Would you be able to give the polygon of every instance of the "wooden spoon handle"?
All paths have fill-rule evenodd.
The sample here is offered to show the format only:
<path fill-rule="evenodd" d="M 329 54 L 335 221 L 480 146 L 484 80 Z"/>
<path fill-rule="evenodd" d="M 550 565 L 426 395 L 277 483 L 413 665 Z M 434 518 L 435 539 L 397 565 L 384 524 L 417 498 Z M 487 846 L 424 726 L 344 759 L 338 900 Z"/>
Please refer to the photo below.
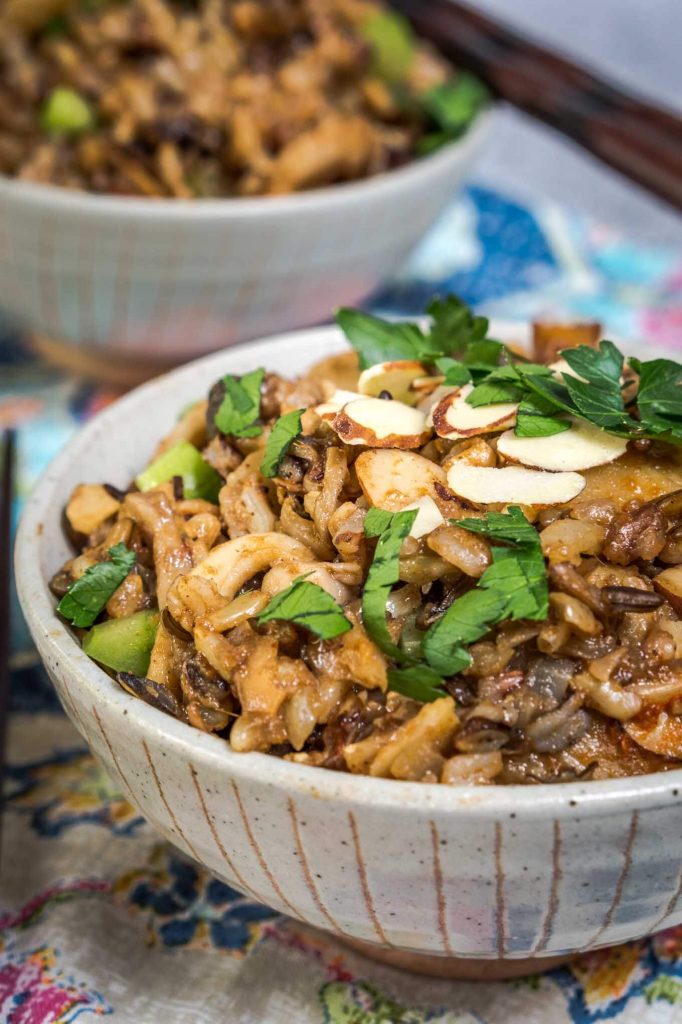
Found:
<path fill-rule="evenodd" d="M 418 34 L 429 39 L 454 63 L 477 74 L 495 95 L 568 136 L 602 161 L 678 208 L 682 210 L 682 119 L 672 112 L 648 103 L 551 50 L 528 40 L 507 26 L 452 0 L 393 0 L 393 5 L 409 19 Z"/>

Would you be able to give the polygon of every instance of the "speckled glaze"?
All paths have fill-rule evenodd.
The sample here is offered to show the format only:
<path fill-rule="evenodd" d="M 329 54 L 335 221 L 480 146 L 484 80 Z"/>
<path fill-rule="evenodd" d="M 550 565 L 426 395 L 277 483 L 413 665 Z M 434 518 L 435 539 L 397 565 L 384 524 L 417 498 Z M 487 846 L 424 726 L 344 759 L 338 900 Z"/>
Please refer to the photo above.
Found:
<path fill-rule="evenodd" d="M 0 306 L 20 319 L 32 331 L 68 343 L 125 355 L 178 362 L 248 338 L 323 321 L 335 306 L 356 303 L 392 275 L 462 183 L 487 135 L 492 114 L 483 114 L 466 137 L 435 154 L 374 178 L 293 196 L 185 201 L 100 196 L 0 178 Z"/>
<path fill-rule="evenodd" d="M 261 754 L 234 754 L 224 741 L 189 728 L 125 693 L 84 654 L 66 627 L 58 619 L 45 582 L 68 555 L 59 513 L 75 483 L 103 480 L 122 487 L 134 476 L 183 406 L 203 394 L 218 375 L 264 366 L 290 374 L 342 345 L 335 329 L 320 329 L 272 339 L 206 358 L 138 389 L 96 418 L 53 463 L 28 503 L 17 540 L 16 569 L 21 603 L 36 643 L 65 708 L 87 742 L 131 800 L 160 832 L 232 885 L 298 919 L 391 954 L 403 951 L 446 957 L 509 960 L 535 958 L 530 966 L 539 970 L 548 959 L 627 940 L 682 922 L 682 771 L 630 779 L 541 787 L 450 788 L 359 777 L 296 765 Z M 496 336 L 523 341 L 525 329 L 494 324 Z"/>

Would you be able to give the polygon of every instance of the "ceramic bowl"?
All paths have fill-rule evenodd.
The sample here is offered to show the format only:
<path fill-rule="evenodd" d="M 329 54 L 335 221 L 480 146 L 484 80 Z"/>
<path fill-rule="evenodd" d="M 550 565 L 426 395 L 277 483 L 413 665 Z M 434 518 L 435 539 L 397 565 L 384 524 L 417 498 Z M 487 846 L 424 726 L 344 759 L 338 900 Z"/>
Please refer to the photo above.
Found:
<path fill-rule="evenodd" d="M 542 968 L 556 958 L 634 938 L 682 922 L 682 771 L 585 784 L 455 788 L 376 779 L 296 765 L 263 754 L 234 754 L 224 740 L 196 731 L 128 695 L 84 654 L 69 630 L 56 616 L 47 581 L 69 554 L 59 515 L 75 483 L 102 480 L 124 487 L 144 463 L 181 408 L 204 392 L 218 376 L 263 365 L 289 375 L 343 344 L 336 329 L 324 328 L 282 336 L 208 357 L 147 384 L 104 411 L 75 438 L 50 467 L 26 505 L 16 547 L 16 576 L 22 606 L 34 639 L 65 708 L 85 740 L 134 805 L 167 838 L 234 887 L 287 914 L 367 947 L 376 955 L 402 964 L 406 952 L 428 958 L 408 962 L 425 970 L 486 975 Z M 518 342 L 526 332 L 494 324 L 494 335 Z"/>
<path fill-rule="evenodd" d="M 374 178 L 290 196 L 186 201 L 101 196 L 0 178 L 0 306 L 23 322 L 30 331 L 85 350 L 106 350 L 106 355 L 176 363 L 248 338 L 320 322 L 338 305 L 355 304 L 393 274 L 463 182 L 487 134 L 492 114 L 484 113 L 461 140 L 432 155 Z"/>

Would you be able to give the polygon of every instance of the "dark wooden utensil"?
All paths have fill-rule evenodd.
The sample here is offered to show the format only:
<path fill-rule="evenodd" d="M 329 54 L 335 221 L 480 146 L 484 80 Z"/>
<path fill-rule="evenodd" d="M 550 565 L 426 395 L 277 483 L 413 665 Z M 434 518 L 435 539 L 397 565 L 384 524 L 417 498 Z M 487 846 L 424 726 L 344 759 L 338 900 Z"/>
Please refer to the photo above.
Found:
<path fill-rule="evenodd" d="M 496 96 L 553 127 L 622 174 L 682 210 L 682 118 L 633 95 L 553 51 L 525 38 L 508 26 L 452 0 L 392 0 L 393 6 L 408 18 L 418 34 L 432 41 L 453 63 L 478 75 Z"/>
<path fill-rule="evenodd" d="M 12 513 L 15 439 L 13 431 L 5 431 L 0 438 L 0 793 L 5 761 L 5 742 L 7 725 L 9 686 L 10 619 L 10 609 L 11 521 Z"/>

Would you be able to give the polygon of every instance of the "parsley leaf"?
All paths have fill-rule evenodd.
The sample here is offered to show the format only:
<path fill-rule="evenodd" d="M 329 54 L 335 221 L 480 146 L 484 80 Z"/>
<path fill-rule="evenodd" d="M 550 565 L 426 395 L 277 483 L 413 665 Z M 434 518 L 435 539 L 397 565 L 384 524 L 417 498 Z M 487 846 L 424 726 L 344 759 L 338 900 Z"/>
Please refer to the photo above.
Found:
<path fill-rule="evenodd" d="M 579 415 L 603 429 L 617 432 L 633 424 L 625 409 L 622 395 L 621 378 L 624 359 L 618 349 L 609 341 L 601 341 L 598 350 L 585 346 L 563 350 L 562 355 L 573 371 L 586 379 L 582 380 L 566 373 L 563 379 L 564 385 Z"/>
<path fill-rule="evenodd" d="M 328 592 L 302 575 L 294 580 L 290 586 L 274 596 L 267 606 L 255 619 L 260 624 L 274 620 L 288 621 L 305 628 L 324 640 L 332 639 L 352 629 L 352 624 L 345 616 L 342 609 Z"/>
<path fill-rule="evenodd" d="M 534 437 L 551 436 L 568 430 L 571 424 L 569 420 L 557 418 L 556 411 L 552 404 L 537 395 L 530 394 L 521 401 L 518 408 L 515 432 L 518 437 Z"/>
<path fill-rule="evenodd" d="M 481 81 L 467 72 L 460 72 L 455 78 L 429 90 L 420 97 L 421 105 L 438 130 L 425 134 L 418 144 L 418 151 L 422 154 L 430 152 L 451 141 L 460 137 L 467 129 L 481 110 L 489 101 L 489 93 Z"/>
<path fill-rule="evenodd" d="M 659 359 L 643 362 L 633 358 L 630 363 L 640 378 L 637 402 L 641 424 L 646 431 L 655 436 L 668 435 L 668 440 L 682 442 L 682 365 L 666 359 Z"/>
<path fill-rule="evenodd" d="M 475 588 L 456 600 L 447 610 L 441 618 L 428 629 L 423 642 L 423 652 L 429 664 L 432 668 L 446 676 L 451 676 L 471 665 L 471 657 L 464 647 L 483 637 L 492 624 L 501 619 L 506 605 L 504 597 L 494 592 Z"/>
<path fill-rule="evenodd" d="M 433 361 L 434 354 L 430 347 L 429 340 L 417 324 L 408 322 L 389 322 L 359 310 L 343 308 L 337 311 L 336 320 L 354 349 L 358 353 L 360 368 L 365 369 L 380 362 L 403 360 L 420 360 Z"/>
<path fill-rule="evenodd" d="M 473 342 L 485 340 L 489 324 L 488 318 L 474 315 L 466 303 L 453 293 L 443 298 L 433 298 L 426 310 L 432 321 L 430 336 L 433 347 L 441 350 L 445 354 L 461 356 Z"/>
<path fill-rule="evenodd" d="M 389 690 L 399 693 L 411 699 L 424 703 L 431 702 L 448 695 L 443 686 L 443 679 L 438 673 L 424 664 L 403 667 L 399 669 L 388 669 L 388 676 Z"/>
<path fill-rule="evenodd" d="M 239 377 L 228 375 L 223 378 L 225 393 L 221 403 L 215 415 L 215 425 L 223 434 L 240 437 L 251 438 L 258 436 L 262 431 L 261 425 L 257 423 L 260 413 L 260 393 L 265 371 L 261 368 Z"/>
<path fill-rule="evenodd" d="M 298 409 L 285 414 L 276 421 L 266 441 L 264 456 L 260 468 L 262 475 L 268 478 L 276 476 L 281 462 L 291 443 L 301 432 L 301 419 L 304 409 Z"/>
<path fill-rule="evenodd" d="M 386 603 L 392 587 L 399 579 L 399 561 L 402 542 L 409 533 L 417 514 L 417 510 L 404 510 L 393 514 L 380 509 L 371 508 L 365 517 L 364 528 L 366 536 L 379 538 L 372 563 L 364 587 L 362 601 L 363 624 L 367 632 L 381 650 L 390 657 L 399 662 L 407 660 L 405 654 L 392 640 L 386 622 Z"/>
<path fill-rule="evenodd" d="M 449 386 L 461 386 L 471 381 L 471 373 L 464 364 L 449 357 L 443 357 L 436 360 L 435 364 L 438 369 L 445 377 L 443 384 Z"/>
<path fill-rule="evenodd" d="M 451 675 L 470 665 L 471 657 L 464 647 L 483 637 L 491 626 L 507 618 L 545 619 L 548 613 L 548 587 L 544 561 L 538 533 L 526 520 L 520 508 L 512 506 L 507 514 L 489 513 L 483 519 L 473 518 L 456 521 L 456 525 L 509 545 L 492 547 L 492 563 L 481 577 L 477 586 L 455 601 L 438 622 L 434 623 L 427 632 L 423 642 L 423 650 L 429 664 L 444 675 Z"/>
<path fill-rule="evenodd" d="M 127 576 L 136 563 L 136 554 L 128 549 L 122 542 L 108 550 L 109 560 L 100 562 L 87 568 L 85 573 L 71 584 L 57 606 L 57 611 L 76 627 L 83 628 L 91 627 L 109 599 Z"/>

